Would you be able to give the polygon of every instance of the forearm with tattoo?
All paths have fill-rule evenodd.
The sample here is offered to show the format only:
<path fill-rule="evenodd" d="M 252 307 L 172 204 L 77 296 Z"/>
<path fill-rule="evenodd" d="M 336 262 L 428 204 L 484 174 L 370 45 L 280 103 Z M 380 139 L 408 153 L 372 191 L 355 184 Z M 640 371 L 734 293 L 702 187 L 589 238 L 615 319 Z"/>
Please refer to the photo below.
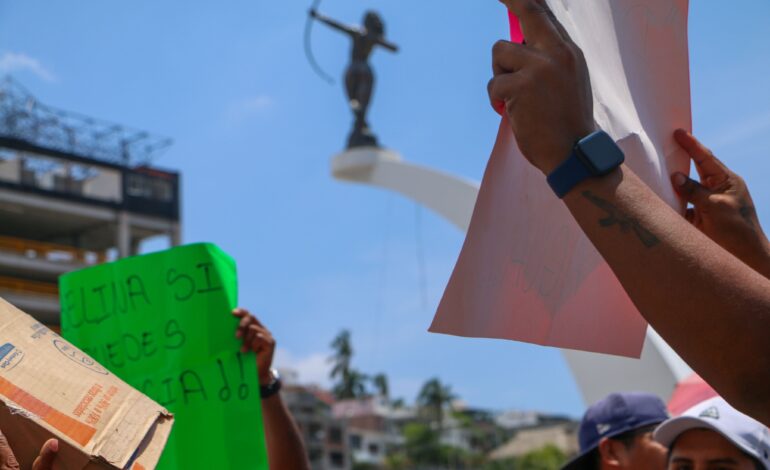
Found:
<path fill-rule="evenodd" d="M 652 248 L 661 242 L 653 233 L 648 230 L 635 218 L 622 212 L 615 205 L 608 201 L 589 191 L 583 191 L 582 196 L 606 213 L 606 217 L 599 219 L 598 223 L 601 227 L 608 228 L 613 227 L 617 225 L 623 233 L 633 232 L 646 248 Z"/>

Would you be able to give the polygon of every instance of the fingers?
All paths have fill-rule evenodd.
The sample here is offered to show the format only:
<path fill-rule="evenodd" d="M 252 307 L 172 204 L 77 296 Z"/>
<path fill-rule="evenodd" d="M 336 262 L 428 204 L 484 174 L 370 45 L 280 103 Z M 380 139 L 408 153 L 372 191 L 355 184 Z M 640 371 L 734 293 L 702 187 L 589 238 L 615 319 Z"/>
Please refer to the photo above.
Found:
<path fill-rule="evenodd" d="M 269 332 L 254 325 L 249 329 L 248 338 L 246 342 L 250 350 L 258 353 L 271 347 L 274 341 Z"/>
<path fill-rule="evenodd" d="M 240 319 L 239 323 L 236 330 L 235 336 L 238 338 L 244 338 L 246 334 L 249 327 L 253 324 L 259 325 L 260 327 L 264 328 L 260 321 L 247 310 L 242 308 L 237 308 L 232 311 L 232 315 Z"/>
<path fill-rule="evenodd" d="M 248 317 L 246 316 L 251 317 L 252 321 L 257 324 L 263 326 L 259 319 L 251 314 L 249 310 L 239 307 L 232 311 L 232 313 L 235 317 L 239 318 Z"/>
<path fill-rule="evenodd" d="M 546 2 L 545 0 L 501 0 L 519 19 L 524 36 L 528 44 L 537 47 L 553 45 L 569 39 L 564 37 L 566 33 Z"/>
<path fill-rule="evenodd" d="M 505 108 L 509 102 L 517 96 L 521 85 L 522 77 L 516 74 L 502 74 L 492 78 L 488 84 L 488 95 L 493 108 L 502 115 L 505 111 Z"/>
<path fill-rule="evenodd" d="M 690 133 L 682 129 L 678 129 L 674 134 L 675 139 L 680 146 L 688 153 L 695 163 L 696 167 L 701 179 L 707 187 L 713 188 L 723 183 L 730 176 L 730 171 L 720 160 L 715 157 L 711 151 L 700 142 Z"/>
<path fill-rule="evenodd" d="M 523 68 L 529 62 L 538 56 L 532 49 L 527 46 L 503 40 L 499 40 L 494 45 L 492 50 L 493 60 L 493 75 L 497 75 L 515 72 Z"/>
<path fill-rule="evenodd" d="M 708 203 L 708 199 L 712 192 L 696 181 L 681 173 L 675 173 L 672 177 L 672 182 L 677 193 L 683 198 L 697 207 Z"/>
<path fill-rule="evenodd" d="M 250 314 L 248 310 L 241 308 L 236 308 L 232 313 L 236 318 L 240 318 L 235 335 L 242 340 L 241 352 L 245 352 L 252 351 L 257 352 L 264 349 L 269 349 L 275 343 L 269 330 L 261 324 L 257 318 Z"/>
<path fill-rule="evenodd" d="M 269 332 L 253 324 L 247 336 L 247 340 L 243 344 L 242 352 L 246 352 L 250 351 L 257 354 L 257 359 L 260 369 L 269 369 L 272 361 L 272 356 L 276 346 L 276 341 Z"/>
<path fill-rule="evenodd" d="M 32 470 L 51 470 L 53 467 L 54 460 L 57 454 L 59 446 L 58 440 L 54 439 L 49 439 L 43 446 L 39 455 L 33 463 Z"/>
<path fill-rule="evenodd" d="M 257 325 L 250 325 L 245 331 L 243 338 L 242 352 L 246 352 L 250 350 L 256 351 L 255 346 L 255 340 L 260 333 L 266 333 L 267 331 Z"/>
<path fill-rule="evenodd" d="M 0 470 L 17 470 L 20 468 L 15 456 L 5 436 L 0 431 Z"/>
<path fill-rule="evenodd" d="M 488 92 L 491 105 L 496 112 L 502 116 L 505 112 L 506 101 L 515 93 L 515 85 L 519 80 L 514 73 L 521 69 L 528 63 L 536 59 L 536 54 L 531 49 L 523 45 L 501 40 L 496 43 L 493 47 L 493 59 L 492 61 L 494 78 L 488 83 Z"/>

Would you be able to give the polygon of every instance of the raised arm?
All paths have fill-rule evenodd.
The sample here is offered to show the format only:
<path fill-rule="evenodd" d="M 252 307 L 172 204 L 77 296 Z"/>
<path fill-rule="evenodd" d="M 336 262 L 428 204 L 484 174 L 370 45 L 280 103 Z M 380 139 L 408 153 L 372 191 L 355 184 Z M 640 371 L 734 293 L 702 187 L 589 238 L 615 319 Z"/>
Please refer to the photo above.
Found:
<path fill-rule="evenodd" d="M 356 29 L 344 24 L 324 15 L 313 9 L 311 9 L 309 13 L 311 17 L 320 21 L 335 29 L 352 36 L 359 34 L 361 33 Z"/>
<path fill-rule="evenodd" d="M 309 464 L 305 448 L 298 428 L 288 409 L 282 399 L 280 393 L 275 393 L 270 396 L 262 399 L 262 416 L 270 468 L 283 469 L 309 470 Z M 243 341 L 242 351 L 254 351 L 257 356 L 257 365 L 260 386 L 265 387 L 273 381 L 271 370 L 272 361 L 276 343 L 271 334 L 250 312 L 244 309 L 239 308 L 233 311 L 233 315 L 241 320 L 235 335 Z"/>
<path fill-rule="evenodd" d="M 397 45 L 390 42 L 384 39 L 380 39 L 377 44 L 392 52 L 398 52 L 399 48 Z"/>
<path fill-rule="evenodd" d="M 607 176 L 588 179 L 573 189 L 564 199 L 573 216 L 610 266 L 641 313 L 686 361 L 734 405 L 770 425 L 770 348 L 767 333 L 770 323 L 770 281 L 729 253 L 692 226 L 658 197 L 624 164 Z M 543 0 L 505 0 L 505 4 L 519 17 L 527 40 L 526 46 L 504 42 L 497 43 L 494 53 L 494 77 L 490 84 L 490 97 L 496 109 L 504 108 L 520 148 L 527 159 L 547 175 L 568 157 L 575 142 L 593 131 L 593 112 L 589 74 L 582 54 Z"/>

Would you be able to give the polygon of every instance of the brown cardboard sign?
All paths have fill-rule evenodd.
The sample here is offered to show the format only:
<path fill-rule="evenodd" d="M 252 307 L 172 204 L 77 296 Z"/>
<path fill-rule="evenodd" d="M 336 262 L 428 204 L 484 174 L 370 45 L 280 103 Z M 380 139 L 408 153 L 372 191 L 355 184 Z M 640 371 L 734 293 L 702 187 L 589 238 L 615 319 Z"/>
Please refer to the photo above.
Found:
<path fill-rule="evenodd" d="M 0 429 L 4 433 L 22 468 L 29 468 L 46 440 L 53 437 L 59 439 L 60 445 L 57 462 L 60 469 L 154 469 L 170 432 L 173 419 L 167 410 L 119 379 L 98 363 L 33 318 L 0 298 Z"/>

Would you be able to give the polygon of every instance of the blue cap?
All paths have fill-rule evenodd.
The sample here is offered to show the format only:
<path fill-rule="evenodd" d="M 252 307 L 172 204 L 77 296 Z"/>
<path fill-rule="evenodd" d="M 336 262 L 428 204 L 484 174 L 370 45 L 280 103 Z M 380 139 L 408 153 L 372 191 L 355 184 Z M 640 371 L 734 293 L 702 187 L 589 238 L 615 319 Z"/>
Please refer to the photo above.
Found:
<path fill-rule="evenodd" d="M 586 412 L 582 420 L 579 431 L 580 454 L 564 466 L 562 470 L 575 470 L 584 468 L 589 454 L 596 449 L 603 438 L 611 438 L 636 429 L 655 424 L 659 424 L 668 419 L 668 414 L 665 405 L 661 399 L 654 395 L 646 393 L 614 393 L 591 406 Z"/>

